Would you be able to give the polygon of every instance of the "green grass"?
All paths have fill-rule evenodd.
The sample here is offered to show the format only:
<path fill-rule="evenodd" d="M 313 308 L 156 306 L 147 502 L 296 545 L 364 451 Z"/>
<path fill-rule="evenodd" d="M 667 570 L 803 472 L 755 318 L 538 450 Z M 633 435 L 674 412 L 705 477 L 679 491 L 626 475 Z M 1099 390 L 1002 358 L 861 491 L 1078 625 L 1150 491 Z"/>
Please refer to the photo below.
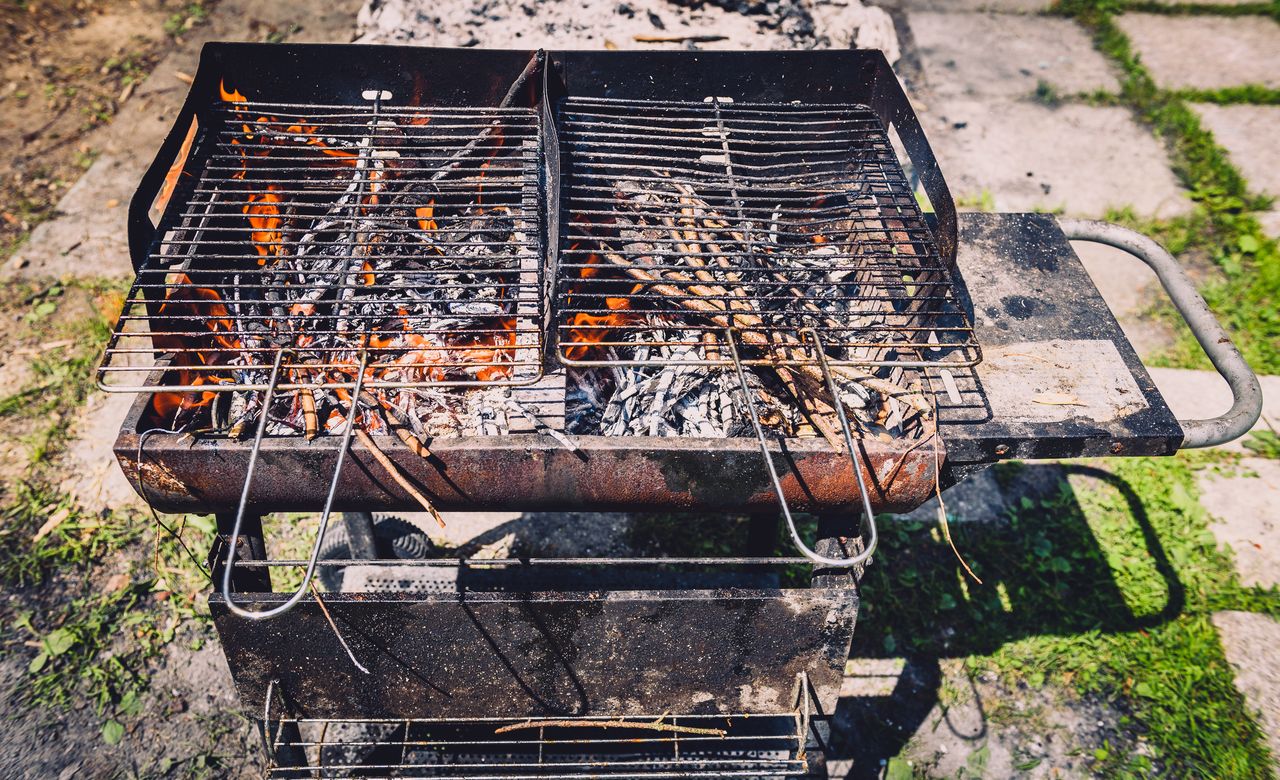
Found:
<path fill-rule="evenodd" d="M 1054 12 L 1074 18 L 1092 32 L 1096 45 L 1121 71 L 1120 103 L 1129 107 L 1163 139 L 1170 149 L 1174 172 L 1190 192 L 1195 210 L 1191 217 L 1145 225 L 1149 233 L 1184 232 L 1183 249 L 1197 249 L 1213 261 L 1222 277 L 1203 286 L 1202 293 L 1256 371 L 1280 374 L 1280 311 L 1274 303 L 1280 299 L 1280 247 L 1263 233 L 1254 213 L 1270 206 L 1269 200 L 1250 193 L 1246 182 L 1188 104 L 1188 95 L 1158 87 L 1113 16 L 1126 5 L 1108 0 L 1059 0 Z M 1209 365 L 1189 332 L 1182 329 L 1176 347 L 1158 361 L 1170 365 L 1203 368 Z M 1249 12 L 1277 12 L 1278 4 L 1244 8 Z M 1176 6 L 1161 12 L 1194 13 L 1207 9 Z M 1249 92 L 1242 93 L 1222 92 L 1219 98 L 1238 98 Z M 1229 12 L 1242 12 L 1238 6 Z"/>
<path fill-rule="evenodd" d="M 134 511 L 87 511 L 58 487 L 65 474 L 58 457 L 69 438 L 71 422 L 92 391 L 94 368 L 108 334 L 110 310 L 118 301 L 122 285 L 112 280 L 58 282 L 37 287 L 17 287 L 12 293 L 24 303 L 13 326 L 41 344 L 61 344 L 36 352 L 27 386 L 0 400 L 0 422 L 11 440 L 18 434 L 27 445 L 28 460 L 20 475 L 0 487 L 0 582 L 10 597 L 0 602 L 0 640 L 9 653 L 20 647 L 27 657 L 27 675 L 18 688 L 19 701 L 28 706 L 75 708 L 90 706 L 102 719 L 102 739 L 110 745 L 126 737 L 123 723 L 139 714 L 152 662 L 168 644 L 184 637 L 193 642 L 203 641 L 196 604 L 208 581 L 177 540 L 154 526 L 147 515 Z M 190 548 L 207 549 L 212 540 L 212 522 L 201 517 L 180 521 Z"/>
<path fill-rule="evenodd" d="M 863 607 L 853 654 L 964 657 L 973 672 L 991 672 L 1011 685 L 1055 688 L 1073 696 L 1097 699 L 1121 714 L 1122 738 L 1096 750 L 1090 768 L 1103 775 L 1117 777 L 1155 773 L 1178 777 L 1270 777 L 1269 758 L 1259 729 L 1238 692 L 1209 616 L 1218 609 L 1246 609 L 1280 615 L 1280 593 L 1240 587 L 1228 554 L 1217 549 L 1198 499 L 1194 470 L 1215 466 L 1208 457 L 1113 461 L 1105 473 L 1087 462 L 1063 467 L 1075 486 L 1065 480 L 1057 494 L 1041 500 L 1026 498 L 1008 510 L 1007 524 L 952 524 L 957 545 L 984 584 L 967 581 L 948 547 L 932 524 L 883 523 L 882 550 L 863 583 Z M 1150 747 L 1151 758 L 1136 750 L 1139 740 Z"/>
<path fill-rule="evenodd" d="M 1236 105 L 1240 104 L 1259 105 L 1280 105 L 1280 90 L 1259 84 L 1246 85 L 1209 90 L 1195 89 L 1180 89 L 1173 93 L 1181 100 L 1193 103 L 1212 103 L 1220 105 Z"/>

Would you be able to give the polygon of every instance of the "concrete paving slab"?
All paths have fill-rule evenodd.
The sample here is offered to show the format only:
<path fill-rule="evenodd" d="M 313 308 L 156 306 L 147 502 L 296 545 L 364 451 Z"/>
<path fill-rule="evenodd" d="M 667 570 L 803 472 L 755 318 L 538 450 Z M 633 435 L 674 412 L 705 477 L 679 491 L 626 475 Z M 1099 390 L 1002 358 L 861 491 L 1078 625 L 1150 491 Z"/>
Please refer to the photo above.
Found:
<path fill-rule="evenodd" d="M 1228 385 L 1216 372 L 1169 368 L 1149 368 L 1150 373 L 1157 387 L 1175 415 L 1180 419 L 1210 418 L 1226 412 L 1231 407 L 1232 399 Z M 1254 430 L 1266 430 L 1266 420 L 1280 428 L 1280 376 L 1261 376 L 1260 380 L 1263 394 L 1263 418 L 1254 426 Z M 1222 447 L 1231 451 L 1247 453 L 1241 442 L 1237 440 Z"/>
<path fill-rule="evenodd" d="M 1261 727 L 1273 758 L 1273 772 L 1280 777 L 1280 621 L 1267 615 L 1243 612 L 1222 612 L 1214 615 L 1213 620 L 1218 630 L 1227 658 L 1236 671 L 1236 685 L 1246 699 L 1248 705 L 1259 714 Z"/>
<path fill-rule="evenodd" d="M 1280 238 L 1280 209 L 1274 208 L 1272 210 L 1256 215 L 1265 234 L 1273 238 Z"/>
<path fill-rule="evenodd" d="M 1037 14 L 1049 9 L 1052 4 L 1052 0 L 885 0 L 877 5 L 907 11 L 967 12 L 995 12 L 1007 14 Z"/>
<path fill-rule="evenodd" d="M 134 508 L 143 506 L 141 499 L 124 476 L 112 451 L 121 423 L 134 400 L 134 394 L 117 394 L 95 393 L 80 411 L 73 423 L 72 432 L 74 439 L 68 450 L 69 467 L 62 487 L 76 499 L 81 506 L 89 510 Z"/>
<path fill-rule="evenodd" d="M 194 74 L 202 43 L 214 40 L 260 40 L 264 30 L 298 28 L 289 41 L 347 42 L 351 39 L 359 1 L 295 0 L 289 3 L 256 3 L 251 0 L 222 0 L 217 13 L 211 15 L 209 23 L 193 29 L 179 48 L 164 58 L 111 123 L 83 140 L 100 155 L 83 177 L 69 190 L 59 204 L 56 217 L 36 227 L 27 242 L 0 271 L 0 277 L 18 274 L 29 276 L 112 276 L 132 273 L 127 247 L 126 217 L 129 200 L 169 128 L 189 88 L 178 74 Z"/>
<path fill-rule="evenodd" d="M 1119 82 L 1113 68 L 1095 48 L 1085 30 L 1073 21 L 1064 19 L 979 13 L 910 12 L 908 19 L 923 65 L 929 91 L 937 96 L 1020 99 L 1032 97 L 1040 80 L 1050 83 L 1062 94 L 1100 90 L 1117 91 Z"/>
<path fill-rule="evenodd" d="M 1174 332 L 1164 323 L 1143 315 L 1162 295 L 1155 273 L 1142 262 L 1122 250 L 1092 242 L 1079 242 L 1073 245 L 1086 270 L 1119 323 L 1125 335 L 1142 359 L 1173 345 Z"/>
<path fill-rule="evenodd" d="M 522 0 L 490 0 L 482 5 L 463 3 L 440 3 L 433 0 L 374 0 L 363 7 L 358 18 L 362 42 L 452 46 L 643 49 L 684 49 L 690 45 L 681 36 L 714 35 L 724 39 L 696 43 L 698 49 L 739 49 L 846 48 L 853 46 L 883 49 L 892 63 L 898 56 L 898 46 L 891 19 L 884 10 L 852 0 L 841 2 L 817 1 L 806 3 L 803 9 L 813 24 L 801 23 L 803 14 L 742 14 L 711 4 L 673 3 L 662 0 L 631 0 L 625 3 L 602 0 L 533 3 Z M 637 36 L 672 38 L 665 41 L 636 41 Z"/>
<path fill-rule="evenodd" d="M 1234 472 L 1220 473 L 1212 469 L 1200 473 L 1198 481 L 1201 492 L 1201 505 L 1215 518 L 1210 527 L 1219 542 L 1230 547 L 1234 553 L 1237 572 L 1243 585 L 1264 587 L 1280 586 L 1280 460 L 1244 457 Z"/>
<path fill-rule="evenodd" d="M 1218 144 L 1226 149 L 1232 163 L 1246 179 L 1252 191 L 1280 197 L 1280 146 L 1276 142 L 1277 131 L 1280 127 L 1280 106 L 1193 104 L 1193 108 L 1200 116 L 1204 125 L 1213 135 Z"/>
<path fill-rule="evenodd" d="M 1280 88 L 1280 24 L 1265 16 L 1173 16 L 1154 14 L 1126 14 L 1118 18 L 1119 27 L 1127 34 L 1158 85 L 1168 89 L 1190 88 L 1211 89 L 1255 83 Z"/>
<path fill-rule="evenodd" d="M 1037 103 L 946 98 L 931 104 L 922 118 L 929 140 L 953 194 L 962 202 L 989 192 L 996 211 L 1062 210 L 1073 216 L 1102 217 L 1109 207 L 1132 206 L 1139 214 L 1168 217 L 1188 212 L 1192 204 L 1172 174 L 1164 147 L 1123 108 L 1068 105 L 1052 108 Z"/>

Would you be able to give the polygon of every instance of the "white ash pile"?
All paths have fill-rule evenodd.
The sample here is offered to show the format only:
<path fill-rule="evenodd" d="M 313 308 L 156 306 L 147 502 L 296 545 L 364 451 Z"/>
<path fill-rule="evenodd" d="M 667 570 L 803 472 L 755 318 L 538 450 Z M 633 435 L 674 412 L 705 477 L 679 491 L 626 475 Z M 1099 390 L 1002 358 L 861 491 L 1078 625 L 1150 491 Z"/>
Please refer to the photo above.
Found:
<path fill-rule="evenodd" d="M 851 0 L 570 0 L 481 0 L 477 2 L 439 2 L 435 0 L 369 0 L 358 14 L 359 42 L 503 48 L 618 49 L 748 49 L 763 50 L 841 48 L 853 47 L 883 50 L 891 63 L 896 62 L 900 51 L 892 20 L 883 9 Z"/>

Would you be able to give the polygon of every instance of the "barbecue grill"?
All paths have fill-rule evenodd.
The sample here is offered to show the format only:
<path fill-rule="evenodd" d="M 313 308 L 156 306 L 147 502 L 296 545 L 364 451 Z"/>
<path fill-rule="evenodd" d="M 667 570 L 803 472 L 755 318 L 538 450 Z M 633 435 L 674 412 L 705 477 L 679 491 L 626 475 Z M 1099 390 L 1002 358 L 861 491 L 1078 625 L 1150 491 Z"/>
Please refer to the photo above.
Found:
<path fill-rule="evenodd" d="M 1117 228 L 1032 214 L 959 215 L 903 90 L 880 52 L 532 52 L 353 46 L 209 44 L 183 108 L 130 206 L 129 240 L 137 277 L 99 372 L 104 389 L 140 393 L 117 438 L 116 457 L 139 493 L 159 511 L 216 513 L 220 537 L 210 557 L 220 589 L 210 604 L 243 705 L 261 716 L 272 773 L 293 777 L 308 762 L 332 772 L 451 777 L 792 776 L 817 769 L 825 718 L 834 708 L 857 612 L 857 577 L 875 549 L 875 513 L 911 510 L 947 486 L 1003 458 L 1168 454 L 1241 436 L 1260 414 L 1259 384 L 1171 257 L 1151 241 Z M 391 558 L 377 546 L 371 512 L 412 511 L 424 505 L 448 510 L 712 510 L 756 515 L 754 538 L 735 556 L 513 559 Z M 1151 264 L 1236 396 L 1231 412 L 1212 421 L 1176 421 L 1072 251 L 1069 239 L 1104 241 Z M 260 520 L 267 513 L 323 510 L 309 559 L 269 559 Z M 768 519 L 781 509 L 800 556 L 776 556 Z M 322 541 L 339 511 L 348 557 L 322 559 Z M 316 569 L 342 572 L 339 590 L 307 591 Z M 803 540 L 793 509 L 818 514 L 816 542 Z M 271 589 L 284 570 L 302 570 L 302 585 L 291 593 Z"/>

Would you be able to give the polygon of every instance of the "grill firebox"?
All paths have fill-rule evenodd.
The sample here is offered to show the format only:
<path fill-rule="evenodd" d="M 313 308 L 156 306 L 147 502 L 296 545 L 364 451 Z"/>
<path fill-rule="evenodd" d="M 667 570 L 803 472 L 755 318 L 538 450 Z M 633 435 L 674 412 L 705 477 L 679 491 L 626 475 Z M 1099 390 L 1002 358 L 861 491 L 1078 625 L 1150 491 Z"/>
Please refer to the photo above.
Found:
<path fill-rule="evenodd" d="M 1003 458 L 1162 454 L 1239 435 L 1257 416 L 1258 384 L 1173 262 L 1160 249 L 1077 225 L 1071 231 L 1127 247 L 1154 266 L 1238 395 L 1230 416 L 1182 424 L 1171 414 L 1051 215 L 958 215 L 902 87 L 879 52 L 530 52 L 347 46 L 209 44 L 182 111 L 130 207 L 130 244 L 137 278 L 99 374 L 106 389 L 140 392 L 115 446 L 124 474 L 158 510 L 217 514 L 212 610 L 243 704 L 261 715 L 275 774 L 290 777 L 305 762 L 396 776 L 794 776 L 805 772 L 836 700 L 857 612 L 859 566 L 874 548 L 874 524 L 864 545 L 853 517 L 916 508 L 941 488 Z M 330 514 L 416 510 L 422 495 L 440 509 L 744 511 L 763 518 L 782 508 L 802 557 L 778 558 L 769 524 L 739 557 L 398 561 L 378 557 L 369 529 L 349 521 L 351 559 L 319 560 Z M 694 429 L 720 435 L 686 435 L 657 417 L 606 436 L 604 404 L 573 430 L 574 405 L 640 376 L 660 406 L 675 383 L 717 378 Z M 266 557 L 262 515 L 325 509 L 310 561 Z M 306 597 L 313 569 L 329 567 L 369 587 Z M 807 549 L 789 509 L 818 512 L 817 544 Z M 296 594 L 274 592 L 273 571 L 305 570 Z M 476 418 L 442 434 L 425 408 Z M 168 180 L 172 193 L 157 225 L 147 213 Z M 390 594 L 367 583 L 409 583 Z"/>

